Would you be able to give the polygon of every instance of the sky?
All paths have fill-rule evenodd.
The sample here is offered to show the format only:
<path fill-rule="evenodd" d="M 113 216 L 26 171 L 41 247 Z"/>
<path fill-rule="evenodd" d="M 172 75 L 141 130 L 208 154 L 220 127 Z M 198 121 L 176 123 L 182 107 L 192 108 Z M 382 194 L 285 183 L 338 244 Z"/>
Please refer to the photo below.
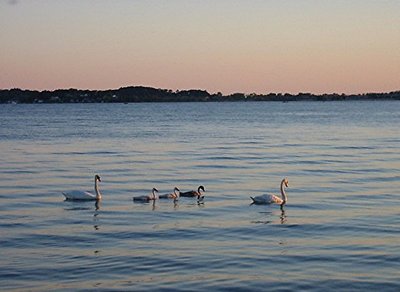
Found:
<path fill-rule="evenodd" d="M 175 90 L 198 89 L 227 94 L 236 92 L 251 93 L 348 93 L 386 92 L 400 89 L 400 1 L 394 0 L 162 0 L 0 0 L 0 89 L 18 88 L 40 90 L 52 90 L 60 88 L 99 89 L 114 89 L 126 86 L 148 86 Z"/>

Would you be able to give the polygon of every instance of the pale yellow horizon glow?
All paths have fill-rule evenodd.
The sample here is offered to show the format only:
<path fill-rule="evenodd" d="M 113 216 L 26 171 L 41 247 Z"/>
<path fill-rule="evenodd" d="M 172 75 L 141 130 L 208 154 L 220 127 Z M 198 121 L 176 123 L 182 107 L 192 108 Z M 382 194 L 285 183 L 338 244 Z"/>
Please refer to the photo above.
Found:
<path fill-rule="evenodd" d="M 296 1 L 260 0 L 205 0 L 199 1 L 187 0 L 109 1 L 100 0 L 72 1 L 54 0 L 18 1 L 0 0 L 0 89 L 15 88 L 50 90 L 61 88 L 105 89 L 139 85 L 172 89 L 203 89 L 212 93 L 216 92 L 231 93 L 235 92 L 254 93 L 282 92 L 341 93 L 385 92 L 400 90 L 400 1 L 345 0 L 300 0 Z"/>

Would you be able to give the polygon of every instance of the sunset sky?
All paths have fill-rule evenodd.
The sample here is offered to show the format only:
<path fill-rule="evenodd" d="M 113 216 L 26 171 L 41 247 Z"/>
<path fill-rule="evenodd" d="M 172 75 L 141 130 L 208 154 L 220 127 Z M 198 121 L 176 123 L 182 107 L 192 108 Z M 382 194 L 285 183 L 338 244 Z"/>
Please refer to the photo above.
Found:
<path fill-rule="evenodd" d="M 395 0 L 142 0 L 0 0 L 0 89 L 17 88 L 44 90 L 61 88 L 104 89 L 135 85 L 174 89 L 205 89 L 211 93 L 220 92 L 227 94 L 235 92 L 254 93 L 282 92 L 343 93 L 386 92 L 400 89 L 400 1 Z"/>

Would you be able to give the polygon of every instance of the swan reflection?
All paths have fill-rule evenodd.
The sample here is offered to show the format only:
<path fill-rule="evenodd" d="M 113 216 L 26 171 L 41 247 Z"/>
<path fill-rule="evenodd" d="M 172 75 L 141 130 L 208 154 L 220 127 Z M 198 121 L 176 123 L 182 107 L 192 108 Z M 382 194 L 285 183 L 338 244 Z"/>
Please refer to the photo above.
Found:
<path fill-rule="evenodd" d="M 99 201 L 96 201 L 95 206 L 95 211 L 93 215 L 94 226 L 93 226 L 96 231 L 99 230 L 100 226 L 98 223 L 99 219 L 100 210 L 101 204 Z"/>
<path fill-rule="evenodd" d="M 92 210 L 99 211 L 101 206 L 101 201 L 95 201 L 94 205 L 93 202 L 94 201 L 81 201 L 65 200 L 67 201 L 63 201 L 67 204 L 65 208 L 64 206 L 64 210 L 69 211 L 75 211 L 88 210 Z"/>
<path fill-rule="evenodd" d="M 251 221 L 251 223 L 260 224 L 272 224 L 276 223 L 285 224 L 287 220 L 287 216 L 285 211 L 283 207 L 281 207 L 280 209 L 279 218 L 279 222 L 277 218 L 279 216 L 278 215 L 276 210 L 272 211 L 267 211 L 259 212 L 259 214 L 263 214 L 264 215 L 262 216 L 266 218 L 262 220 L 255 220 Z"/>
<path fill-rule="evenodd" d="M 151 207 L 152 211 L 154 211 L 156 210 L 156 204 L 154 199 L 151 204 L 152 208 Z"/>
<path fill-rule="evenodd" d="M 280 223 L 282 224 L 286 223 L 287 219 L 287 215 L 286 217 L 285 211 L 282 205 L 281 206 L 280 210 L 281 208 Z"/>
<path fill-rule="evenodd" d="M 200 199 L 186 203 L 186 201 L 184 200 L 180 200 L 176 199 L 170 200 L 170 202 L 165 201 L 156 199 L 146 200 L 134 200 L 134 205 L 136 205 L 136 208 L 141 208 L 145 206 L 148 208 L 148 207 L 153 211 L 155 211 L 159 209 L 164 209 L 168 206 L 170 209 L 172 204 L 172 206 L 173 210 L 177 210 L 182 207 L 186 208 L 199 207 L 203 208 L 205 205 L 204 197 L 201 197 Z M 137 198 L 139 197 L 134 197 Z"/>

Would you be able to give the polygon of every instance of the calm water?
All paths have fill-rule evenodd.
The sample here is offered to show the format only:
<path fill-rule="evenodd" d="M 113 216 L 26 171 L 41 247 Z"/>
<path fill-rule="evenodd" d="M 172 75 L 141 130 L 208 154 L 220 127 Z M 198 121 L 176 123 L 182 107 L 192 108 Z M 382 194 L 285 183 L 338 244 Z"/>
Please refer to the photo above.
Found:
<path fill-rule="evenodd" d="M 255 290 L 370 290 L 399 291 L 400 282 L 400 102 L 367 102 L 232 103 L 13 105 L 0 105 L 0 290 L 73 290 L 77 289 L 114 290 Z M 182 190 L 196 189 L 202 183 L 207 191 L 204 204 L 198 205 L 194 199 L 182 198 L 176 205 L 171 201 L 158 201 L 155 205 L 133 203 L 132 196 L 147 194 L 155 186 L 164 194 L 177 186 Z M 288 203 L 282 212 L 278 206 L 250 206 L 249 196 L 271 191 L 278 193 L 280 180 L 285 176 L 289 178 Z M 65 202 L 61 192 L 73 189 L 92 190 L 95 173 L 102 177 L 103 201 L 97 206 L 92 202 Z"/>

